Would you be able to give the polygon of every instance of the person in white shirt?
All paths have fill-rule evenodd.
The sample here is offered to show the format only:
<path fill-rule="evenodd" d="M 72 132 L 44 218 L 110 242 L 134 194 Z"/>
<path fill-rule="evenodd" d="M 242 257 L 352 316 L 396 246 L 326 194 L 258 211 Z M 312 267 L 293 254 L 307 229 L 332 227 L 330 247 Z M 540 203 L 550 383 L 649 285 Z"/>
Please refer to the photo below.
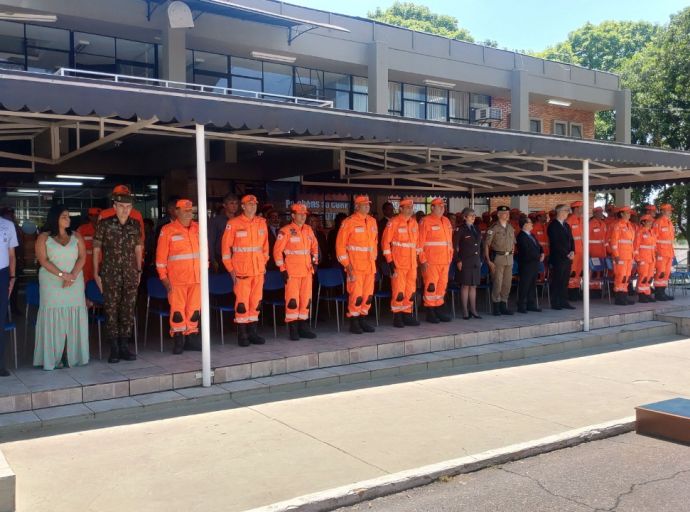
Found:
<path fill-rule="evenodd" d="M 16 281 L 16 258 L 15 249 L 18 245 L 17 233 L 13 223 L 3 218 L 0 218 L 0 377 L 5 377 L 10 375 L 5 364 L 5 342 L 6 336 L 4 330 L 4 326 L 7 320 L 8 302 Z"/>

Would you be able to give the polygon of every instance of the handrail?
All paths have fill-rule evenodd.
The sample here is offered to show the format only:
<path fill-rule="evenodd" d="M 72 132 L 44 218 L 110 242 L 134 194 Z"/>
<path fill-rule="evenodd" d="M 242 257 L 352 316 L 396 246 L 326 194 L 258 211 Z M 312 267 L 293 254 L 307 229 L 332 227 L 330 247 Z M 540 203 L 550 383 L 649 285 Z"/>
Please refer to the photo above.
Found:
<path fill-rule="evenodd" d="M 333 101 L 291 96 L 215 86 L 136 76 L 109 73 L 61 67 L 53 74 L 64 77 L 69 76 L 111 80 L 117 83 L 136 83 L 166 88 L 184 89 L 207 93 L 248 97 L 270 101 L 328 108 L 333 108 Z"/>

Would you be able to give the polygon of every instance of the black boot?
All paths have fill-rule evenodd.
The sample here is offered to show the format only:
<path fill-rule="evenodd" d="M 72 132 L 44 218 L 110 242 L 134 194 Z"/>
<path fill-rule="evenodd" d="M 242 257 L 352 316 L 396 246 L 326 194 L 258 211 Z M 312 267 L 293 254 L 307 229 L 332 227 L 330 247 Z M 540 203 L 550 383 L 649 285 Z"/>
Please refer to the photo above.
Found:
<path fill-rule="evenodd" d="M 293 341 L 296 341 L 300 339 L 300 337 L 298 331 L 297 321 L 293 321 L 288 323 L 289 335 L 289 339 Z"/>
<path fill-rule="evenodd" d="M 238 324 L 238 345 L 242 347 L 248 347 L 251 343 L 248 336 L 247 324 Z"/>
<path fill-rule="evenodd" d="M 631 305 L 635 303 L 635 300 L 631 299 L 627 293 L 624 293 L 624 297 L 626 301 L 627 305 Z"/>
<path fill-rule="evenodd" d="M 513 311 L 510 310 L 509 311 L 507 302 L 501 302 L 500 305 L 500 313 L 503 315 L 512 315 L 514 314 Z"/>
<path fill-rule="evenodd" d="M 363 332 L 359 322 L 359 317 L 354 317 L 354 316 L 350 318 L 350 333 L 357 334 L 362 334 Z"/>
<path fill-rule="evenodd" d="M 404 328 L 405 324 L 403 320 L 403 314 L 401 313 L 393 313 L 393 326 L 397 328 Z"/>
<path fill-rule="evenodd" d="M 638 303 L 646 303 L 650 302 L 647 295 L 645 294 L 639 293 L 638 296 Z"/>
<path fill-rule="evenodd" d="M 120 353 L 117 339 L 111 339 L 110 342 L 111 351 L 108 359 L 108 363 L 114 364 L 115 363 L 119 363 L 120 359 Z"/>
<path fill-rule="evenodd" d="M 258 335 L 257 330 L 258 322 L 251 322 L 248 326 L 248 335 L 249 341 L 253 344 L 261 345 L 266 343 L 266 339 Z"/>
<path fill-rule="evenodd" d="M 202 349 L 201 342 L 198 333 L 194 333 L 196 334 L 192 334 L 184 336 L 184 351 L 201 351 Z"/>
<path fill-rule="evenodd" d="M 524 305 L 517 304 L 517 312 L 525 314 L 528 312 L 527 307 Z"/>
<path fill-rule="evenodd" d="M 615 295 L 615 305 L 624 306 L 628 305 L 627 299 L 626 296 L 626 292 L 616 292 Z"/>
<path fill-rule="evenodd" d="M 443 306 L 440 306 L 435 308 L 435 313 L 438 319 L 442 322 L 450 322 L 452 319 L 450 315 L 446 313 Z"/>
<path fill-rule="evenodd" d="M 493 302 L 492 305 L 493 315 L 496 316 L 500 316 L 502 311 L 501 310 L 501 303 L 499 302 Z"/>
<path fill-rule="evenodd" d="M 119 359 L 127 361 L 133 361 L 137 359 L 137 356 L 129 351 L 129 338 L 121 337 L 119 340 Z"/>
<path fill-rule="evenodd" d="M 376 332 L 375 331 L 375 327 L 370 324 L 366 321 L 366 316 L 360 316 L 359 319 L 359 323 L 361 328 L 363 332 L 370 333 Z"/>
<path fill-rule="evenodd" d="M 304 320 L 298 320 L 298 333 L 300 338 L 313 339 L 317 337 L 316 333 L 310 330 L 308 321 Z"/>
<path fill-rule="evenodd" d="M 440 323 L 440 319 L 437 316 L 436 312 L 436 308 L 434 307 L 427 306 L 426 309 L 426 321 L 433 324 L 437 324 Z"/>
<path fill-rule="evenodd" d="M 652 294 L 648 294 L 650 295 L 647 295 L 647 301 L 648 303 L 652 303 L 656 302 L 656 298 Z"/>
<path fill-rule="evenodd" d="M 405 313 L 407 314 L 402 314 L 403 322 L 405 326 L 419 326 L 420 322 L 415 318 L 413 314 L 409 313 Z M 438 316 L 438 311 L 437 314 Z"/>
<path fill-rule="evenodd" d="M 175 355 L 181 355 L 184 351 L 185 340 L 183 335 L 181 334 L 176 334 L 173 338 L 174 346 L 173 344 L 173 349 L 172 353 Z"/>

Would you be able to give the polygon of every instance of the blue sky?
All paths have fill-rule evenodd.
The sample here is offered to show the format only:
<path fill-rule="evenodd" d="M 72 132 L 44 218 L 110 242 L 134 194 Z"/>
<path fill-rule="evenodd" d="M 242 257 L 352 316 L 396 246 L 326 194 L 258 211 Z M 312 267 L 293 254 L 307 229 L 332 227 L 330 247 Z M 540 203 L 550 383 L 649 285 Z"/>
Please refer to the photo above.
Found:
<path fill-rule="evenodd" d="M 605 20 L 642 20 L 659 23 L 667 23 L 671 15 L 690 5 L 690 0 L 569 0 L 412 0 L 416 3 L 428 6 L 433 12 L 455 16 L 462 27 L 469 29 L 474 38 L 479 41 L 490 39 L 496 40 L 501 48 L 538 51 L 565 39 L 568 33 L 589 21 L 595 24 Z M 288 0 L 289 3 L 346 14 L 365 17 L 367 12 L 378 6 L 384 8 L 391 6 L 394 0 L 350 0 L 337 2 L 322 0 Z"/>

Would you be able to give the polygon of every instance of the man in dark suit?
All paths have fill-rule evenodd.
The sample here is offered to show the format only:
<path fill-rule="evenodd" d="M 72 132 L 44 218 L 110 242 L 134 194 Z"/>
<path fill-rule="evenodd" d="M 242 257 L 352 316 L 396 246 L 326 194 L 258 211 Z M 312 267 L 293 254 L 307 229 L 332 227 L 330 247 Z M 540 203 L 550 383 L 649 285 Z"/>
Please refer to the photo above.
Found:
<path fill-rule="evenodd" d="M 266 214 L 266 216 L 268 227 L 269 254 L 273 255 L 273 248 L 275 244 L 277 236 L 281 226 L 279 211 L 271 209 Z M 278 268 L 275 264 L 273 258 L 270 258 L 266 266 L 266 270 L 278 270 Z"/>
<path fill-rule="evenodd" d="M 536 281 L 539 270 L 540 262 L 544 262 L 544 250 L 532 232 L 534 226 L 531 219 L 523 217 L 519 220 L 519 225 L 521 229 L 517 236 L 516 242 L 517 246 L 517 256 L 519 276 L 519 280 L 517 310 L 520 313 L 526 313 L 529 311 L 541 312 L 541 309 L 537 306 L 536 297 Z"/>
<path fill-rule="evenodd" d="M 547 231 L 550 247 L 549 263 L 551 268 L 550 281 L 550 289 L 551 307 L 556 310 L 565 309 L 576 309 L 568 303 L 567 290 L 575 246 L 572 233 L 570 227 L 565 220 L 571 211 L 568 205 L 561 204 L 556 207 L 556 218 L 550 222 Z"/>

